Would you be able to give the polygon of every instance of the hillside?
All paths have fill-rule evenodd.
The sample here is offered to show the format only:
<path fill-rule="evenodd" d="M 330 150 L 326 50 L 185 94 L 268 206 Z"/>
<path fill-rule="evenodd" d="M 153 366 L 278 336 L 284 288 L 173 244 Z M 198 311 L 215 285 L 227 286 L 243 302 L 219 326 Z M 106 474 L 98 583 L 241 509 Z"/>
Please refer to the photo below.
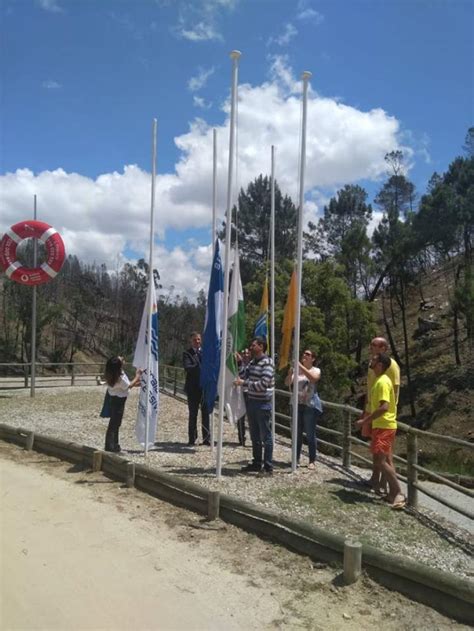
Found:
<path fill-rule="evenodd" d="M 416 419 L 412 417 L 407 384 L 402 321 L 396 308 L 392 317 L 386 298 L 385 311 L 395 347 L 401 361 L 401 386 L 399 408 L 399 419 L 405 423 L 440 434 L 450 435 L 469 441 L 474 441 L 474 352 L 469 347 L 465 328 L 460 326 L 459 345 L 461 365 L 456 365 L 454 346 L 453 319 L 450 303 L 452 292 L 452 283 L 445 281 L 450 271 L 445 269 L 432 269 L 429 273 L 418 277 L 416 286 L 408 289 L 407 324 L 410 363 L 416 414 Z M 451 470 L 474 475 L 474 464 L 471 452 L 466 449 L 456 448 L 444 451 L 432 441 L 425 440 L 421 446 L 420 460 L 426 464 L 434 458 L 445 471 Z M 382 295 L 376 300 L 377 334 L 388 337 L 383 315 L 383 299 Z M 363 395 L 365 391 L 365 380 L 359 384 L 358 394 Z"/>

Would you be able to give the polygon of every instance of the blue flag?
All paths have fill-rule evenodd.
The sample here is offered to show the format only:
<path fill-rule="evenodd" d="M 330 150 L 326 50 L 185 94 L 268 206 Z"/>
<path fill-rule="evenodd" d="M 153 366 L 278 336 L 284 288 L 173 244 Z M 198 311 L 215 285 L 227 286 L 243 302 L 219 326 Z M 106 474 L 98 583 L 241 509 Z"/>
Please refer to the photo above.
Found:
<path fill-rule="evenodd" d="M 219 242 L 217 239 L 211 273 L 207 303 L 206 315 L 202 345 L 202 357 L 200 378 L 204 399 L 210 412 L 212 412 L 216 400 L 220 368 L 220 356 L 221 350 L 224 284 L 223 270 L 219 248 Z"/>

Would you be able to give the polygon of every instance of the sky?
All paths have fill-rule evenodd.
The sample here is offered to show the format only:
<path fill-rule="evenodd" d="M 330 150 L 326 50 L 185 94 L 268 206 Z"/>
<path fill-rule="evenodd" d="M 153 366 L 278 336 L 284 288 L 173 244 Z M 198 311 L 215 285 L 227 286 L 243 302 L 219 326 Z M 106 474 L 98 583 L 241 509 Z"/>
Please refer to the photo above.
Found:
<path fill-rule="evenodd" d="M 52 225 L 63 237 L 67 252 L 88 263 L 105 264 L 111 270 L 148 255 L 151 187 L 152 120 L 158 120 L 155 220 L 155 265 L 161 274 L 162 293 L 194 299 L 200 289 L 208 287 L 211 260 L 212 164 L 213 129 L 217 129 L 218 219 L 222 220 L 226 207 L 229 151 L 229 120 L 232 65 L 229 52 L 240 49 L 236 162 L 232 199 L 259 174 L 271 174 L 271 146 L 275 145 L 275 172 L 279 187 L 297 203 L 301 118 L 302 71 L 312 72 L 308 98 L 307 147 L 305 186 L 305 221 L 320 218 L 325 204 L 344 184 L 358 184 L 366 188 L 371 203 L 387 175 L 384 155 L 393 150 L 403 150 L 410 178 L 422 196 L 433 172 L 443 173 L 455 157 L 461 154 L 466 131 L 473 123 L 473 53 L 474 1 L 462 0 L 3 0 L 0 16 L 1 55 L 0 200 L 0 235 L 16 222 L 33 218 L 33 198 L 36 193 L 38 218 Z"/>

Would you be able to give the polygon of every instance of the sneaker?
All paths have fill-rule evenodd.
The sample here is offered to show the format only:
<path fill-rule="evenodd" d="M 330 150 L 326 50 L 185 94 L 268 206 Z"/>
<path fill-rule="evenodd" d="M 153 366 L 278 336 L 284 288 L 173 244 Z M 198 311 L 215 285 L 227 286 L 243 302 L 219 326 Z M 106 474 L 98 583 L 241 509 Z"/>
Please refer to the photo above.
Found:
<path fill-rule="evenodd" d="M 241 472 L 245 473 L 246 472 L 261 472 L 261 466 L 251 463 L 241 468 Z"/>

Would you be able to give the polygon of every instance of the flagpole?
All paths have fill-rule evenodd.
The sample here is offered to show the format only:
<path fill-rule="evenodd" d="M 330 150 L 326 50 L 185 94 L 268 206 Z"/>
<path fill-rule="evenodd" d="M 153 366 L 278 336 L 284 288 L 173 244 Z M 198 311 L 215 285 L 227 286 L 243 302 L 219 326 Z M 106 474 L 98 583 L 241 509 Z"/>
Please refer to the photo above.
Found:
<path fill-rule="evenodd" d="M 219 385 L 219 409 L 218 432 L 217 458 L 216 465 L 216 478 L 221 479 L 222 459 L 223 421 L 224 413 L 226 352 L 227 346 L 228 306 L 230 267 L 231 227 L 231 215 L 233 172 L 235 133 L 236 103 L 238 79 L 238 62 L 241 55 L 240 51 L 234 50 L 230 54 L 233 63 L 232 72 L 232 82 L 230 124 L 229 151 L 227 202 L 226 207 L 226 232 L 225 255 L 224 272 L 225 270 L 224 291 L 223 320 L 221 350 L 220 372 Z"/>
<path fill-rule="evenodd" d="M 213 183 L 212 206 L 212 239 L 211 237 L 212 245 L 212 259 L 214 258 L 215 250 L 215 241 L 217 237 L 216 230 L 216 218 L 217 196 L 217 132 L 215 128 L 213 130 Z"/>
<path fill-rule="evenodd" d="M 37 318 L 37 286 L 35 285 L 32 292 L 32 315 L 31 338 L 30 361 L 31 359 L 30 375 L 31 379 L 30 386 L 30 397 L 35 398 L 36 370 L 36 340 Z M 33 267 L 37 268 L 38 248 L 38 240 L 33 238 Z M 35 193 L 34 198 L 34 220 L 37 220 L 37 197 Z"/>
<path fill-rule="evenodd" d="M 294 341 L 293 376 L 293 389 L 292 434 L 292 472 L 296 472 L 297 466 L 297 436 L 298 414 L 298 365 L 300 353 L 300 319 L 302 268 L 302 244 L 303 222 L 304 192 L 304 184 L 306 153 L 306 135 L 307 101 L 308 83 L 311 76 L 311 72 L 305 71 L 302 76 L 303 87 L 301 142 L 299 193 L 298 231 L 297 246 L 297 288 Z"/>
<path fill-rule="evenodd" d="M 274 318 L 275 312 L 274 308 L 275 302 L 275 148 L 273 144 L 271 147 L 271 230 L 271 258 L 270 269 L 271 273 L 270 284 L 270 300 L 271 304 L 270 319 L 271 317 L 270 332 L 271 349 L 270 351 L 272 360 L 275 366 L 275 335 Z M 275 389 L 273 389 L 272 400 L 272 430 L 273 442 L 275 445 Z"/>
<path fill-rule="evenodd" d="M 155 196 L 156 164 L 156 151 L 157 119 L 153 119 L 152 128 L 152 162 L 151 185 L 150 241 L 149 256 L 149 288 L 154 283 L 153 270 L 154 241 L 154 218 Z M 149 296 L 149 304 L 146 305 L 147 313 L 147 338 L 148 342 L 147 363 L 146 407 L 145 416 L 145 445 L 144 450 L 146 459 L 148 454 L 149 432 L 149 406 L 150 384 L 151 360 L 152 324 L 152 314 L 153 306 L 151 303 L 151 290 L 149 289 L 147 299 Z"/>

